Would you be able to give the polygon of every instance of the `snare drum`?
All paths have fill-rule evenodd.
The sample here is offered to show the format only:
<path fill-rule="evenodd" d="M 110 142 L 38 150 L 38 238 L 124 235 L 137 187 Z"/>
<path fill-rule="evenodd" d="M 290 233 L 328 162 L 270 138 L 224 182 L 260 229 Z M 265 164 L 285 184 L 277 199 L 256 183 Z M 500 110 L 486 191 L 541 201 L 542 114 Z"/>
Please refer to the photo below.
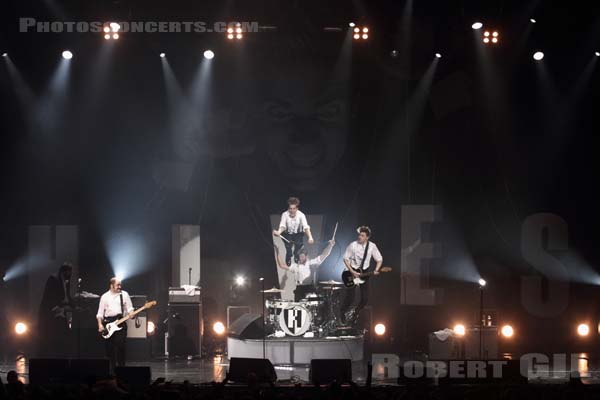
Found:
<path fill-rule="evenodd" d="M 305 298 L 303 300 L 302 298 L 302 303 L 309 306 L 318 306 L 323 302 L 323 298 L 315 293 L 307 293 Z"/>

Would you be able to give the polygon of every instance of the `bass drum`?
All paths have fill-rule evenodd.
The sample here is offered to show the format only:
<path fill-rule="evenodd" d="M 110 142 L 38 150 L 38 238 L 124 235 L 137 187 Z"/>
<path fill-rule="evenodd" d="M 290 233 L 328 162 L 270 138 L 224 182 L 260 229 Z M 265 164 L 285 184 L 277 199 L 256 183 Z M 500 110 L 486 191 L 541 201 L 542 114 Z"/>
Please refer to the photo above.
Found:
<path fill-rule="evenodd" d="M 310 328 L 312 321 L 312 314 L 303 304 L 294 303 L 284 307 L 279 316 L 279 323 L 281 328 L 287 335 L 294 336 L 300 336 L 306 333 Z"/>

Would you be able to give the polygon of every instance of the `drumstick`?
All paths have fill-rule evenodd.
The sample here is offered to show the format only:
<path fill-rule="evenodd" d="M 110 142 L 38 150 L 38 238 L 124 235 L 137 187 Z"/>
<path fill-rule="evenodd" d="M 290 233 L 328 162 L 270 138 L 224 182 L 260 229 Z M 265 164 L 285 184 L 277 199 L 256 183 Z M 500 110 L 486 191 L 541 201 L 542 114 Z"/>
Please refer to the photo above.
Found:
<path fill-rule="evenodd" d="M 288 243 L 290 243 L 290 241 L 284 237 L 280 235 L 279 237 L 284 241 Z"/>
<path fill-rule="evenodd" d="M 333 234 L 332 239 L 333 240 L 335 240 L 336 232 L 337 232 L 338 222 L 336 222 L 336 223 Z"/>

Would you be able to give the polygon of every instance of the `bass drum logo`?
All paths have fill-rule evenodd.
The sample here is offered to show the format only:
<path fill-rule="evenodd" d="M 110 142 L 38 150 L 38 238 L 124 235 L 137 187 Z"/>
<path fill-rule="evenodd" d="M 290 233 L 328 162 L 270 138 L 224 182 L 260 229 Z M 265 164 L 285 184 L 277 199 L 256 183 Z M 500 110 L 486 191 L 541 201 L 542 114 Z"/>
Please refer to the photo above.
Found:
<path fill-rule="evenodd" d="M 298 304 L 294 304 L 288 306 L 281 311 L 280 318 L 280 327 L 287 335 L 296 336 L 300 336 L 307 332 L 311 324 L 312 316 L 310 312 L 303 306 Z"/>

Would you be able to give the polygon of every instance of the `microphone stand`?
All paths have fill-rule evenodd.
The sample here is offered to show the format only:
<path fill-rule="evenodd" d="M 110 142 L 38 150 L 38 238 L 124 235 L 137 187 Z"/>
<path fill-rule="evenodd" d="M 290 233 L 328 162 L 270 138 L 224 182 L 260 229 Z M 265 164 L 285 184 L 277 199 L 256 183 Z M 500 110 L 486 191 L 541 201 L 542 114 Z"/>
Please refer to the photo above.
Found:
<path fill-rule="evenodd" d="M 260 280 L 262 283 L 262 308 L 261 306 L 262 312 L 262 320 L 263 340 L 263 359 L 266 359 L 266 341 L 265 320 L 265 285 L 264 278 L 261 277 Z"/>
<path fill-rule="evenodd" d="M 80 359 L 81 355 L 80 353 L 81 343 L 81 310 L 80 306 L 81 296 L 81 285 L 82 279 L 78 277 L 77 284 L 77 294 L 76 307 L 72 315 L 77 315 L 76 319 L 77 325 L 77 359 Z"/>

